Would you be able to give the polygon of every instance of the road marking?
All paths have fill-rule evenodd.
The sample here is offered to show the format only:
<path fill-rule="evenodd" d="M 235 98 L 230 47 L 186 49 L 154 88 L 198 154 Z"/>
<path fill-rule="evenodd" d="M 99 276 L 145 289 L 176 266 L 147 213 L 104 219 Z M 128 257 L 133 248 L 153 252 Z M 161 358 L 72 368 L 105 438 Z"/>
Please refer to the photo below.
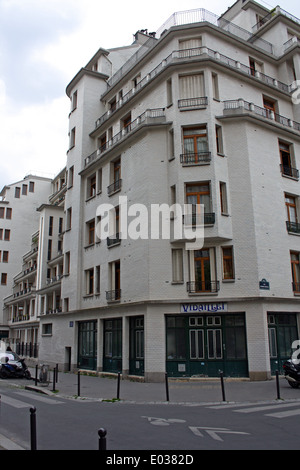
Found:
<path fill-rule="evenodd" d="M 246 408 L 237 410 L 233 410 L 234 412 L 243 413 L 249 413 L 263 411 L 279 408 L 292 407 L 300 406 L 300 403 L 298 402 L 296 403 L 290 403 L 278 404 L 263 406 L 254 407 L 250 408 Z"/>
<path fill-rule="evenodd" d="M 276 413 L 266 414 L 266 416 L 268 416 L 276 418 L 284 418 L 292 416 L 295 416 L 300 414 L 300 409 L 296 410 L 292 410 L 284 411 Z"/>
<path fill-rule="evenodd" d="M 10 397 L 3 395 L 1 395 L 1 402 L 2 402 L 8 405 L 12 406 L 16 408 L 27 408 L 32 406 L 32 404 L 29 404 L 19 400 L 14 399 Z"/>
<path fill-rule="evenodd" d="M 25 396 L 35 400 L 50 404 L 63 404 L 63 402 L 62 401 L 58 401 L 54 399 L 51 397 L 46 397 L 37 393 L 36 394 L 28 392 L 17 392 L 15 393 L 24 397 Z"/>
<path fill-rule="evenodd" d="M 15 442 L 0 434 L 0 446 L 2 447 L 6 450 L 25 450 L 24 448 L 16 444 Z"/>
<path fill-rule="evenodd" d="M 185 420 L 177 419 L 168 419 L 153 417 L 142 416 L 142 418 L 146 418 L 150 424 L 160 426 L 169 426 L 170 424 L 179 423 L 183 423 L 187 422 Z"/>
<path fill-rule="evenodd" d="M 223 439 L 218 435 L 221 434 L 228 434 L 245 435 L 249 435 L 249 433 L 237 431 L 232 431 L 226 428 L 218 428 L 208 427 L 210 428 L 204 427 L 192 427 L 190 426 L 189 428 L 195 435 L 200 437 L 204 437 L 203 433 L 200 431 L 203 431 L 207 433 L 212 439 L 223 442 Z"/>

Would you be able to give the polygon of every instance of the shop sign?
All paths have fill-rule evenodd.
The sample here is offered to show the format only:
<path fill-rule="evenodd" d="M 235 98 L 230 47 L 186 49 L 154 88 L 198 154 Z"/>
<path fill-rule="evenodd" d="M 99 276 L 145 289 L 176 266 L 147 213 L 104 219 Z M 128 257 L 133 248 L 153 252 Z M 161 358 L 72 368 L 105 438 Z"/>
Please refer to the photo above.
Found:
<path fill-rule="evenodd" d="M 195 303 L 181 304 L 181 313 L 189 313 L 193 314 L 198 313 L 216 313 L 227 312 L 227 303 L 221 302 L 217 303 Z"/>

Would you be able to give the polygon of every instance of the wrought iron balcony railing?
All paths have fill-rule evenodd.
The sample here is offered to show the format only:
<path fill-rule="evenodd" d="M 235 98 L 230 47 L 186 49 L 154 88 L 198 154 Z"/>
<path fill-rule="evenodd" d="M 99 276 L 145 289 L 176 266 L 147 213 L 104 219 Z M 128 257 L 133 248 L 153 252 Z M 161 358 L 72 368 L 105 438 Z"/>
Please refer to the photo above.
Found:
<path fill-rule="evenodd" d="M 120 300 L 121 298 L 121 289 L 116 289 L 118 290 L 114 290 L 106 291 L 106 300 L 109 301 L 113 301 Z"/>
<path fill-rule="evenodd" d="M 295 222 L 286 221 L 287 231 L 291 233 L 295 233 L 300 234 L 300 224 Z"/>
<path fill-rule="evenodd" d="M 197 221 L 197 214 L 185 214 L 187 215 L 183 215 L 183 223 L 186 225 L 195 226 Z M 211 225 L 215 224 L 215 213 L 213 213 L 205 212 L 203 221 L 204 225 Z"/>
<path fill-rule="evenodd" d="M 180 155 L 180 161 L 183 165 L 190 166 L 201 164 L 209 164 L 211 160 L 211 152 L 199 152 L 195 153 L 185 153 Z"/>
<path fill-rule="evenodd" d="M 187 289 L 188 293 L 196 293 L 194 294 L 201 293 L 214 293 L 218 292 L 219 288 L 219 281 L 216 281 L 206 280 L 204 281 L 191 281 L 187 282 Z"/>
<path fill-rule="evenodd" d="M 299 170 L 291 167 L 289 166 L 285 166 L 281 164 L 280 167 L 282 175 L 297 179 L 299 179 Z"/>
<path fill-rule="evenodd" d="M 107 191 L 108 195 L 111 195 L 120 190 L 122 185 L 122 179 L 121 179 L 114 181 L 112 184 L 107 187 Z"/>
<path fill-rule="evenodd" d="M 120 243 L 120 234 L 118 233 L 110 237 L 107 237 L 107 246 L 110 247 Z"/>

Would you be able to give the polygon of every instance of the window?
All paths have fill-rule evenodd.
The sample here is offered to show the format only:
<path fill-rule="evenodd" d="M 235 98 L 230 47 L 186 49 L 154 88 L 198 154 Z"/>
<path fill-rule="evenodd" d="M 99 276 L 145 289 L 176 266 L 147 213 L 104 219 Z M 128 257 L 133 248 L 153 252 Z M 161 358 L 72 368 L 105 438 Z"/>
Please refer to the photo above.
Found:
<path fill-rule="evenodd" d="M 250 74 L 253 76 L 257 75 L 256 74 L 256 72 L 263 72 L 263 63 L 258 61 L 255 59 L 251 57 L 249 57 Z"/>
<path fill-rule="evenodd" d="M 74 111 L 77 107 L 77 101 L 78 95 L 77 91 L 75 91 L 72 96 L 71 101 L 71 111 Z"/>
<path fill-rule="evenodd" d="M 89 245 L 93 245 L 95 242 L 95 221 L 94 219 L 88 222 L 87 223 L 87 244 Z"/>
<path fill-rule="evenodd" d="M 100 265 L 96 266 L 96 278 L 95 289 L 95 293 L 99 295 L 100 293 L 100 266 L 98 266 Z"/>
<path fill-rule="evenodd" d="M 52 240 L 48 240 L 48 248 L 47 259 L 48 261 L 51 260 L 52 254 Z"/>
<path fill-rule="evenodd" d="M 1 285 L 7 285 L 7 273 L 1 273 Z"/>
<path fill-rule="evenodd" d="M 296 233 L 300 233 L 300 224 L 298 223 L 297 206 L 297 199 L 299 198 L 286 194 L 285 195 L 285 202 L 287 214 L 287 221 L 286 223 L 288 232 Z"/>
<path fill-rule="evenodd" d="M 3 230 L 1 227 L 0 232 L 0 240 L 4 239 L 3 238 Z"/>
<path fill-rule="evenodd" d="M 276 109 L 275 110 L 276 103 L 275 101 L 265 97 L 263 97 L 263 106 L 265 110 L 265 116 L 268 118 L 273 118 L 275 117 Z"/>
<path fill-rule="evenodd" d="M 70 252 L 66 252 L 65 255 L 65 261 L 64 265 L 65 269 L 65 274 L 70 274 Z"/>
<path fill-rule="evenodd" d="M 72 226 L 72 208 L 68 208 L 67 211 L 67 230 L 70 230 Z"/>
<path fill-rule="evenodd" d="M 208 141 L 206 125 L 196 128 L 187 128 L 183 129 L 183 142 L 184 152 L 183 156 L 182 163 L 195 163 L 193 164 L 204 162 L 210 160 L 210 155 L 208 151 Z"/>
<path fill-rule="evenodd" d="M 22 187 L 22 195 L 27 195 L 28 186 L 25 184 L 23 184 Z"/>
<path fill-rule="evenodd" d="M 233 254 L 233 247 L 231 246 L 229 247 L 222 247 L 223 263 L 223 279 L 226 280 L 233 280 L 234 278 Z"/>
<path fill-rule="evenodd" d="M 279 148 L 281 164 L 280 164 L 282 175 L 298 179 L 299 177 L 299 171 L 296 169 L 294 161 L 294 155 L 293 148 L 292 144 L 283 141 L 279 141 Z"/>
<path fill-rule="evenodd" d="M 3 251 L 2 259 L 2 263 L 3 262 L 7 263 L 9 259 L 9 252 L 7 251 Z"/>
<path fill-rule="evenodd" d="M 228 214 L 227 194 L 226 182 L 220 182 L 220 196 L 221 210 L 221 214 L 226 215 Z"/>
<path fill-rule="evenodd" d="M 111 195 L 120 190 L 122 181 L 121 178 L 121 160 L 119 157 L 118 159 L 111 163 L 111 179 L 112 183 L 108 186 L 107 191 L 108 191 L 108 195 Z"/>
<path fill-rule="evenodd" d="M 87 181 L 87 199 L 94 197 L 96 194 L 96 174 L 94 174 L 88 178 Z"/>
<path fill-rule="evenodd" d="M 11 219 L 12 217 L 12 208 L 7 208 L 6 211 L 6 219 Z"/>
<path fill-rule="evenodd" d="M 15 198 L 20 198 L 20 190 L 21 192 L 20 188 L 21 187 L 15 187 Z"/>
<path fill-rule="evenodd" d="M 179 40 L 179 48 L 181 51 L 187 49 L 189 49 L 198 48 L 202 46 L 202 38 L 200 37 L 194 37 L 196 38 L 192 38 L 184 40 Z"/>
<path fill-rule="evenodd" d="M 73 186 L 74 178 L 74 166 L 70 167 L 68 175 L 68 188 L 71 188 Z"/>
<path fill-rule="evenodd" d="M 76 130 L 75 126 L 71 131 L 70 136 L 70 141 L 69 148 L 72 149 L 75 145 Z"/>
<path fill-rule="evenodd" d="M 172 282 L 175 283 L 183 283 L 183 250 L 181 249 L 172 249 Z"/>
<path fill-rule="evenodd" d="M 293 292 L 299 294 L 300 294 L 300 272 L 299 257 L 299 253 L 297 252 L 292 252 L 290 253 L 291 259 L 292 281 Z"/>
<path fill-rule="evenodd" d="M 3 219 L 4 217 L 5 210 L 2 206 L 0 209 L 0 218 Z"/>
<path fill-rule="evenodd" d="M 32 192 L 33 194 L 35 187 L 35 183 L 34 182 L 30 182 L 29 185 L 29 192 Z"/>
<path fill-rule="evenodd" d="M 63 230 L 63 219 L 61 216 L 59 219 L 59 228 L 58 233 L 61 234 L 62 234 Z"/>
<path fill-rule="evenodd" d="M 85 271 L 86 281 L 86 295 L 93 295 L 94 291 L 94 269 L 92 268 Z"/>
<path fill-rule="evenodd" d="M 131 130 L 131 113 L 130 113 L 122 119 L 121 124 L 122 128 L 126 131 L 127 131 L 127 132 Z"/>
<path fill-rule="evenodd" d="M 10 231 L 9 229 L 5 229 L 4 234 L 4 240 L 6 241 L 10 241 Z"/>
<path fill-rule="evenodd" d="M 222 127 L 218 125 L 217 124 L 215 128 L 216 132 L 216 144 L 217 152 L 218 154 L 223 156 L 224 155 L 223 142 L 222 131 Z"/>
<path fill-rule="evenodd" d="M 112 224 L 112 232 L 111 230 L 112 236 L 107 237 L 107 246 L 109 247 L 120 243 L 120 210 L 118 205 L 117 207 L 113 208 L 110 215 Z"/>
<path fill-rule="evenodd" d="M 49 236 L 52 236 L 53 234 L 53 216 L 50 216 L 49 219 Z"/>
<path fill-rule="evenodd" d="M 118 260 L 113 262 L 109 263 L 110 286 L 110 290 L 106 292 L 106 297 L 107 301 L 120 300 L 121 296 L 121 281 L 120 264 L 120 260 Z"/>
<path fill-rule="evenodd" d="M 195 223 L 194 218 L 198 212 L 200 208 L 196 205 L 204 205 L 204 223 L 211 223 L 215 221 L 212 218 L 211 207 L 210 186 L 210 182 L 198 182 L 200 183 L 186 184 L 186 200 L 187 204 L 191 206 L 191 216 L 189 215 L 185 216 L 185 220 L 186 222 L 186 217 L 189 218 L 192 216 L 193 220 L 191 221 L 187 221 L 187 223 Z"/>
<path fill-rule="evenodd" d="M 166 83 L 167 89 L 167 107 L 171 106 L 173 103 L 172 86 L 172 79 L 168 79 Z"/>
<path fill-rule="evenodd" d="M 197 98 L 205 96 L 204 89 L 204 81 L 203 74 L 201 73 L 199 74 L 191 75 L 187 75 L 179 77 L 179 88 L 180 100 L 186 101 L 193 98 Z"/>
<path fill-rule="evenodd" d="M 46 323 L 48 324 L 43 324 L 42 327 L 42 334 L 45 335 L 52 335 L 52 323 Z"/>
<path fill-rule="evenodd" d="M 213 99 L 220 101 L 219 89 L 218 76 L 216 73 L 212 73 L 212 81 L 213 95 Z"/>

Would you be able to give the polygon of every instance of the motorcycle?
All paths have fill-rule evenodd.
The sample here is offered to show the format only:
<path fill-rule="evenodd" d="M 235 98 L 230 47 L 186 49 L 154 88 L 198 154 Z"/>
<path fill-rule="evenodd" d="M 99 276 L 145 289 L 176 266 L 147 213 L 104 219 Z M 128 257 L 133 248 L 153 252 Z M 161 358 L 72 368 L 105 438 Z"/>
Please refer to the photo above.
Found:
<path fill-rule="evenodd" d="M 0 378 L 4 379 L 13 378 L 22 378 L 31 379 L 31 375 L 30 371 L 29 371 L 24 359 L 18 359 L 18 361 L 13 363 L 9 363 L 9 358 L 6 358 L 6 362 L 1 364 L 0 373 Z"/>
<path fill-rule="evenodd" d="M 287 381 L 292 388 L 296 388 L 300 387 L 300 363 L 298 363 L 298 361 L 299 360 L 295 361 L 293 359 L 289 359 L 283 364 L 284 376 Z"/>

